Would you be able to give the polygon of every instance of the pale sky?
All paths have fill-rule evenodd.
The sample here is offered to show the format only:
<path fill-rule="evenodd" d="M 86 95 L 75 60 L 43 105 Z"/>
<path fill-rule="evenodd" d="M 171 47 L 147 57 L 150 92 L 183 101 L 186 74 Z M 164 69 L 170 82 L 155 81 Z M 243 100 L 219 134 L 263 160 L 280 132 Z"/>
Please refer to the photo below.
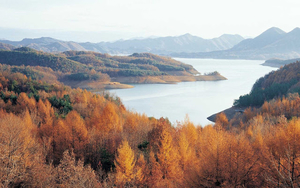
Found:
<path fill-rule="evenodd" d="M 177 36 L 187 33 L 207 39 L 217 37 L 223 34 L 239 34 L 243 36 L 250 36 L 254 37 L 271 27 L 278 27 L 287 32 L 295 28 L 300 26 L 299 17 L 300 19 L 300 0 L 294 0 L 194 0 L 83 0 L 0 0 L 0 39 L 19 40 L 26 37 L 33 38 L 47 36 L 65 40 L 99 42 L 140 37 L 159 36 Z"/>

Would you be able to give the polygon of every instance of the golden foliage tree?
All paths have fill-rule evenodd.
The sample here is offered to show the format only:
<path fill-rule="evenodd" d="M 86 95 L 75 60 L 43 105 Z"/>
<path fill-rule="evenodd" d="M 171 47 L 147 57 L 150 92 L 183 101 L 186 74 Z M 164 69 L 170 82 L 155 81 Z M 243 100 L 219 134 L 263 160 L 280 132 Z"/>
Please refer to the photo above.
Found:
<path fill-rule="evenodd" d="M 24 183 L 28 181 L 31 177 L 29 172 L 34 168 L 36 159 L 40 157 L 38 146 L 31 135 L 30 129 L 28 129 L 22 119 L 12 114 L 7 114 L 0 118 L 0 182 L 4 187 L 15 186 L 20 186 Z"/>
<path fill-rule="evenodd" d="M 115 160 L 116 172 L 116 183 L 121 186 L 123 186 L 127 183 L 131 183 L 134 177 L 134 170 L 135 164 L 134 153 L 133 151 L 126 140 L 123 140 L 117 151 L 117 155 Z"/>
<path fill-rule="evenodd" d="M 181 181 L 182 173 L 181 169 L 179 168 L 178 161 L 178 155 L 177 151 L 173 148 L 173 144 L 172 137 L 169 131 L 165 128 L 164 128 L 161 133 L 158 139 L 158 147 L 157 158 L 160 165 L 161 170 L 162 174 L 162 179 L 166 180 L 170 180 L 170 182 L 179 182 Z"/>
<path fill-rule="evenodd" d="M 81 157 L 83 157 L 85 147 L 88 142 L 88 132 L 84 121 L 77 112 L 73 110 L 69 113 L 68 114 L 65 119 L 65 122 L 69 130 L 68 132 L 70 133 L 71 148 L 73 148 L 75 153 L 76 154 Z"/>

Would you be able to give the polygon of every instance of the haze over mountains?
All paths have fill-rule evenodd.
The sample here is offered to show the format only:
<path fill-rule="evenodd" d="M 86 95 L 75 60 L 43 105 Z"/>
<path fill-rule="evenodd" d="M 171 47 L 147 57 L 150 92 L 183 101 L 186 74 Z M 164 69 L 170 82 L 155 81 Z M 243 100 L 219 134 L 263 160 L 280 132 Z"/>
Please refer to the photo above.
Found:
<path fill-rule="evenodd" d="M 129 54 L 143 52 L 149 52 L 159 54 L 167 54 L 177 52 L 206 52 L 220 50 L 224 50 L 228 49 L 232 47 L 244 39 L 244 38 L 239 35 L 233 35 L 225 34 L 217 38 L 209 39 L 205 39 L 195 36 L 188 34 L 174 37 L 165 37 L 151 38 L 141 39 L 121 40 L 114 42 L 108 42 L 92 43 L 88 42 L 84 43 L 80 43 L 63 41 L 47 37 L 38 38 L 34 39 L 23 39 L 22 41 L 18 41 L 0 40 L 0 42 L 12 45 L 16 47 L 29 47 L 37 50 L 41 50 L 47 52 L 60 52 L 69 50 L 86 51 L 84 50 L 99 52 L 103 53 L 120 54 Z"/>
<path fill-rule="evenodd" d="M 186 57 L 209 58 L 232 59 L 267 59 L 274 58 L 289 59 L 296 58 L 300 57 L 300 28 L 296 28 L 293 30 L 287 33 L 278 28 L 274 27 L 267 30 L 258 36 L 252 39 L 246 39 L 242 41 L 236 45 L 232 48 L 227 50 L 210 52 L 206 53 L 174 53 L 170 55 L 177 57 Z"/>
<path fill-rule="evenodd" d="M 86 49 L 91 50 L 97 49 L 97 46 L 102 48 L 102 50 L 112 53 L 126 53 L 145 52 L 149 52 L 159 54 L 167 54 L 175 52 L 188 52 L 186 53 L 195 52 L 205 52 L 228 49 L 232 47 L 244 39 L 244 38 L 239 35 L 233 35 L 225 34 L 217 38 L 209 39 L 204 39 L 190 34 L 186 34 L 176 37 L 162 37 L 156 38 L 138 39 L 119 41 L 111 43 L 109 42 L 102 42 L 95 45 L 90 45 L 90 43 L 80 44 L 86 48 Z"/>
<path fill-rule="evenodd" d="M 258 36 L 254 38 L 245 39 L 239 35 L 233 35 L 225 34 L 217 38 L 210 39 L 206 39 L 188 34 L 172 37 L 163 37 L 125 40 L 121 40 L 114 42 L 106 42 L 92 43 L 88 42 L 82 43 L 58 40 L 53 38 L 45 37 L 33 39 L 24 39 L 21 41 L 0 40 L 0 49 L 12 49 L 12 45 L 16 47 L 21 47 L 23 46 L 47 52 L 59 52 L 71 50 L 80 51 L 90 51 L 113 54 L 127 54 L 147 52 L 175 57 L 198 58 L 240 59 L 264 59 L 264 60 L 273 58 L 288 59 L 300 58 L 300 28 L 296 28 L 288 33 L 276 27 L 272 27 Z"/>

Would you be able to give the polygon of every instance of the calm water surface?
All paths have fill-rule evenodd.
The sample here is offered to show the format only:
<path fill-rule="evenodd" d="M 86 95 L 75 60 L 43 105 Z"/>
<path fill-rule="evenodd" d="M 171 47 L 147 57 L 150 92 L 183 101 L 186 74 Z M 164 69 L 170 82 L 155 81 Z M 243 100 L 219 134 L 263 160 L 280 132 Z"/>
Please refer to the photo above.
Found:
<path fill-rule="evenodd" d="M 157 118 L 162 117 L 168 117 L 171 122 L 173 123 L 184 120 L 187 113 L 190 119 L 194 124 L 206 125 L 212 122 L 206 119 L 209 116 L 232 106 L 235 98 L 236 100 L 239 96 L 250 92 L 252 86 L 257 79 L 273 70 L 277 69 L 260 65 L 264 61 L 254 60 L 226 60 L 204 59 L 195 59 L 175 58 L 178 60 L 185 63 L 190 64 L 202 74 L 214 71 L 218 71 L 229 80 L 221 81 L 209 81 L 187 82 L 183 82 L 176 84 L 135 84 L 133 89 L 124 89 L 110 90 L 110 92 L 115 94 L 121 98 L 127 109 L 133 110 L 137 112 L 146 114 Z"/>

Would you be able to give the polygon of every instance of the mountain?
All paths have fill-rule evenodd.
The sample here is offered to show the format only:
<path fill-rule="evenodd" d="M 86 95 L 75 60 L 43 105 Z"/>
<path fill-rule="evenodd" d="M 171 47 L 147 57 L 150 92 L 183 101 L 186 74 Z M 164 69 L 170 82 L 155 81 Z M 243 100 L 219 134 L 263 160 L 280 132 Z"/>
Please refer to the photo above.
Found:
<path fill-rule="evenodd" d="M 15 48 L 13 45 L 2 43 L 0 41 L 0 50 L 11 50 Z"/>
<path fill-rule="evenodd" d="M 4 40 L 0 40 L 0 42 L 12 45 L 18 47 L 29 47 L 40 51 L 49 52 L 59 52 L 72 50 L 81 51 L 87 50 L 82 47 L 82 46 L 75 42 L 68 42 L 55 39 L 48 37 L 41 37 L 43 38 L 30 39 L 26 38 L 21 41 L 14 41 Z"/>
<path fill-rule="evenodd" d="M 300 28 L 296 28 L 288 33 L 287 33 L 276 27 L 272 27 L 253 39 L 246 39 L 242 41 L 230 49 L 226 50 L 216 51 L 204 53 L 205 52 L 191 53 L 172 53 L 171 56 L 176 57 L 186 57 L 209 58 L 214 58 L 237 59 L 267 59 L 276 58 L 287 59 L 300 58 Z"/>
<path fill-rule="evenodd" d="M 108 42 L 92 43 L 88 42 L 84 43 L 79 43 L 68 41 L 63 41 L 47 37 L 38 38 L 34 39 L 30 39 L 26 38 L 21 41 L 0 40 L 0 42 L 12 45 L 18 47 L 29 47 L 38 50 L 46 52 L 60 52 L 72 50 L 79 51 L 91 51 L 103 53 L 118 54 L 127 54 L 147 52 L 151 53 L 160 54 L 167 54 L 181 52 L 206 52 L 220 50 L 224 50 L 228 49 L 232 47 L 244 39 L 244 38 L 239 35 L 233 35 L 225 34 L 217 38 L 209 39 L 205 39 L 189 34 L 173 37 L 162 37 L 141 39 L 121 40 L 114 42 Z"/>
<path fill-rule="evenodd" d="M 133 53 L 148 52 L 158 54 L 168 54 L 176 52 L 206 52 L 218 50 L 223 50 L 228 49 L 232 47 L 236 44 L 245 39 L 239 35 L 223 35 L 218 38 L 210 39 L 205 39 L 189 34 L 179 36 L 173 37 L 166 37 L 152 38 L 142 39 L 122 40 L 114 42 L 103 42 L 95 44 L 87 43 L 80 43 L 80 45 L 87 49 L 92 51 L 99 50 L 100 52 L 113 53 L 129 54 Z"/>
<path fill-rule="evenodd" d="M 276 41 L 282 38 L 286 33 L 280 29 L 275 27 L 274 27 L 267 30 L 258 36 L 253 39 L 247 39 L 234 46 L 231 50 L 234 51 L 246 50 L 253 49 L 259 49 L 271 44 Z"/>

